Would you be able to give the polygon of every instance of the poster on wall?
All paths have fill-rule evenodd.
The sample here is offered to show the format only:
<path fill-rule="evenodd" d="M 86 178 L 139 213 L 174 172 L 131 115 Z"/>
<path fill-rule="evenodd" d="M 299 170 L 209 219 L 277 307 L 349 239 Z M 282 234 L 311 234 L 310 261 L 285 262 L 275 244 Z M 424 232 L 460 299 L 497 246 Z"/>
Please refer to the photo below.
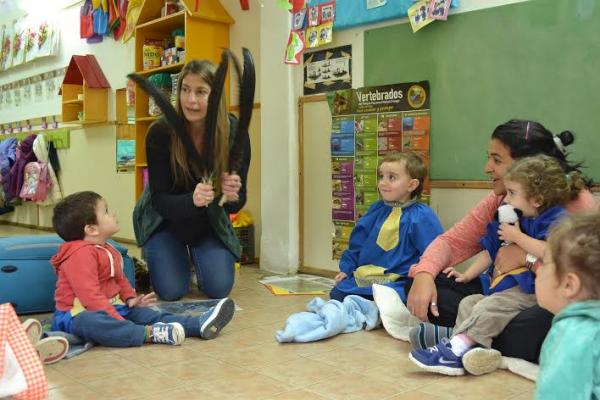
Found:
<path fill-rule="evenodd" d="M 12 44 L 12 67 L 14 67 L 25 63 L 25 53 L 27 41 L 27 28 L 25 25 L 25 20 L 20 20 L 15 23 Z"/>
<path fill-rule="evenodd" d="M 352 47 L 350 45 L 308 53 L 304 53 L 304 95 L 308 95 L 337 90 L 348 89 L 352 87 Z"/>
<path fill-rule="evenodd" d="M 0 49 L 0 70 L 5 70 L 44 57 L 56 55 L 58 53 L 60 37 L 58 27 L 54 19 L 28 16 L 14 22 L 0 27 L 0 42 L 2 45 Z"/>
<path fill-rule="evenodd" d="M 332 117 L 332 127 L 330 140 L 332 173 L 332 217 L 334 228 L 332 251 L 333 259 L 339 259 L 348 245 L 349 236 L 356 222 L 379 197 L 377 189 L 377 168 L 380 158 L 390 152 L 414 151 L 420 155 L 429 169 L 429 139 L 431 122 L 430 113 L 430 90 L 428 81 L 421 81 L 355 89 L 340 90 L 326 93 Z M 426 179 L 421 201 L 429 204 L 430 192 L 429 179 Z"/>
<path fill-rule="evenodd" d="M 2 47 L 0 57 L 0 69 L 5 70 L 12 67 L 12 45 L 14 33 L 14 24 L 9 24 L 2 27 L 4 32 L 3 37 Z"/>

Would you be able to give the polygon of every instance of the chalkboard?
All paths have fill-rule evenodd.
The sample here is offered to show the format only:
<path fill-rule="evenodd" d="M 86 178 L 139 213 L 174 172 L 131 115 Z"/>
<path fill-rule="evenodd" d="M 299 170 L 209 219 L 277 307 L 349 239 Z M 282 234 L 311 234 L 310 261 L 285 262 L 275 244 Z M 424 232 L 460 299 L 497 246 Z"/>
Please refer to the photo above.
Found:
<path fill-rule="evenodd" d="M 583 171 L 596 182 L 600 180 L 600 4 L 596 0 L 534 0 L 450 16 L 447 22 L 437 21 L 414 34 L 407 23 L 365 31 L 365 86 L 370 86 L 413 81 L 429 80 L 431 89 L 431 178 L 435 180 L 486 180 L 483 170 L 488 140 L 495 126 L 512 118 L 532 119 L 542 123 L 555 134 L 567 129 L 575 133 L 575 143 L 569 147 L 571 160 L 582 161 L 589 167 Z"/>

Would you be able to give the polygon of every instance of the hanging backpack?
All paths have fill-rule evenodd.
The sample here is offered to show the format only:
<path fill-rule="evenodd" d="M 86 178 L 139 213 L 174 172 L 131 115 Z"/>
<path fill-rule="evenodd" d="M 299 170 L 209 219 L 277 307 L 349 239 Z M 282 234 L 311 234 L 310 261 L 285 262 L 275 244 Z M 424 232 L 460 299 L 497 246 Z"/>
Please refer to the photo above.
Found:
<path fill-rule="evenodd" d="M 108 10 L 104 10 L 101 4 L 101 6 L 93 10 L 93 30 L 95 34 L 103 36 L 108 34 Z"/>
<path fill-rule="evenodd" d="M 24 172 L 24 181 L 19 196 L 21 199 L 31 201 L 44 201 L 48 194 L 52 185 L 48 170 L 48 166 L 45 162 L 39 161 L 31 162 L 26 164 Z"/>

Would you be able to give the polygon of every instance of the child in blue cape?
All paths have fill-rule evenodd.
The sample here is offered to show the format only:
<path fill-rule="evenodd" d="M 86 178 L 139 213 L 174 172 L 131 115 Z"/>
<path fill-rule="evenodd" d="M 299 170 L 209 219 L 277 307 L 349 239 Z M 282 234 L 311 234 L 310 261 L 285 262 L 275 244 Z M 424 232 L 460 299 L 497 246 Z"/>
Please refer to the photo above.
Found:
<path fill-rule="evenodd" d="M 335 278 L 336 284 L 330 294 L 331 299 L 342 301 L 347 295 L 354 294 L 373 300 L 372 284 L 380 284 L 394 288 L 402 300 L 406 301 L 404 286 L 410 266 L 416 263 L 426 248 L 443 230 L 438 218 L 432 209 L 423 203 L 418 202 L 427 173 L 426 167 L 422 159 L 413 152 L 387 154 L 380 163 L 378 170 L 378 189 L 381 199 L 374 203 L 356 224 L 350 236 L 348 249 L 343 253 L 339 265 L 340 271 Z"/>

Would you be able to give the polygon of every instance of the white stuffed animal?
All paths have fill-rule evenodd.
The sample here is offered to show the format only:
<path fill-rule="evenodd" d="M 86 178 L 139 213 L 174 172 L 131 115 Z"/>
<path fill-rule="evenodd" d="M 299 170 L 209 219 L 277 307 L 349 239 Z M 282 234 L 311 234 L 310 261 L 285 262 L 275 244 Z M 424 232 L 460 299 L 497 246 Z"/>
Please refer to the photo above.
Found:
<path fill-rule="evenodd" d="M 500 223 L 508 223 L 512 225 L 518 223 L 519 219 L 522 215 L 522 210 L 516 209 L 512 206 L 508 204 L 502 204 L 497 210 L 495 214 L 495 219 Z M 510 244 L 510 242 L 504 241 L 502 245 L 506 246 Z"/>

